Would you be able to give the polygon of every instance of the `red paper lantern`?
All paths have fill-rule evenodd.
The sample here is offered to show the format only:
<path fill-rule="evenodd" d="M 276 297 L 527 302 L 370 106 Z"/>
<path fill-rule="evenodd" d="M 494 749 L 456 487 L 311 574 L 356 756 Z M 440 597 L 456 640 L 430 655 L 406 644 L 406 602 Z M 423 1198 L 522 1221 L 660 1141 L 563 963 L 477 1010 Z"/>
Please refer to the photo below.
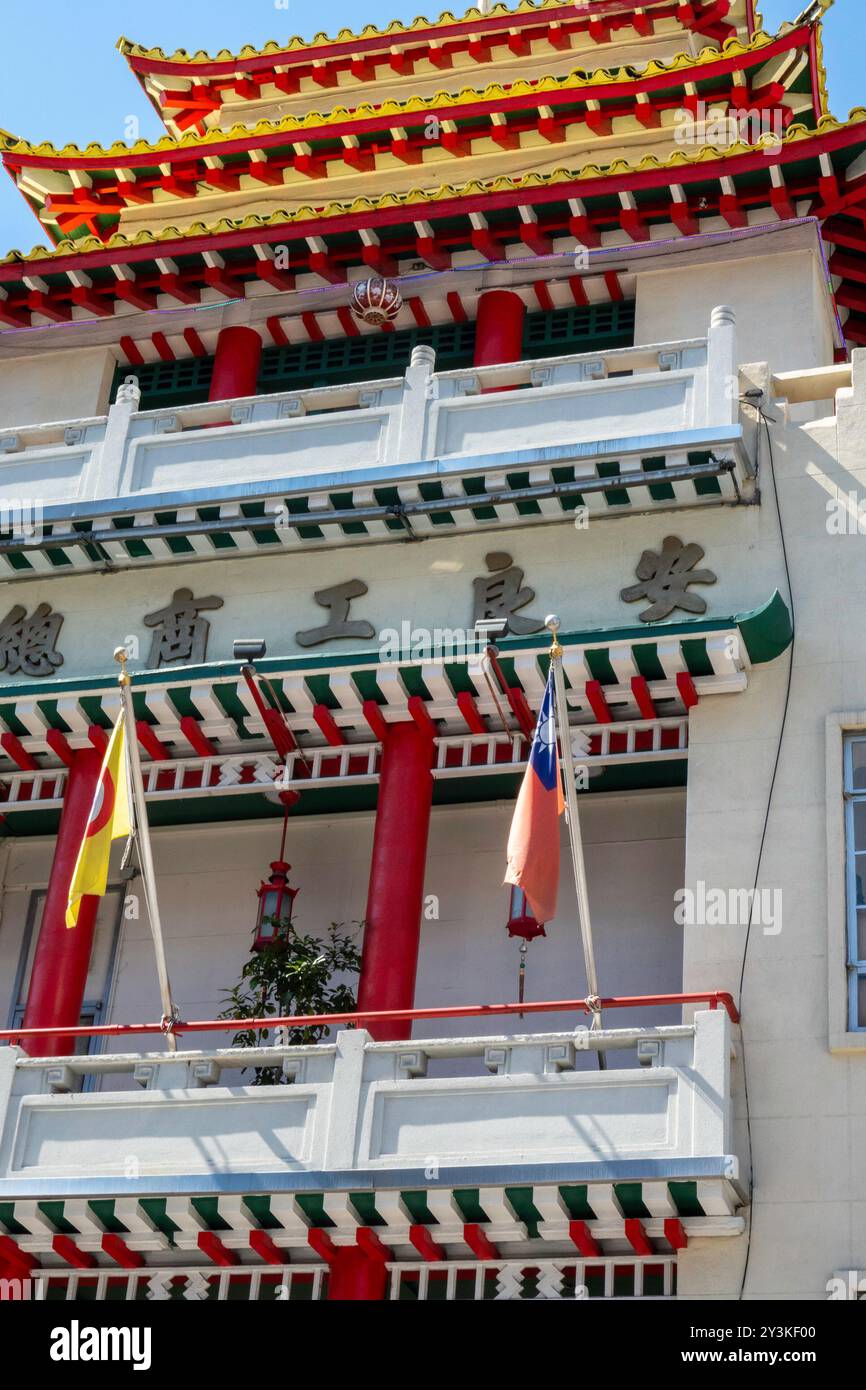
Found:
<path fill-rule="evenodd" d="M 402 296 L 397 286 L 393 281 L 380 277 L 374 277 L 354 285 L 352 296 L 351 307 L 356 316 L 369 325 L 379 326 L 396 318 L 400 311 L 403 303 Z"/>

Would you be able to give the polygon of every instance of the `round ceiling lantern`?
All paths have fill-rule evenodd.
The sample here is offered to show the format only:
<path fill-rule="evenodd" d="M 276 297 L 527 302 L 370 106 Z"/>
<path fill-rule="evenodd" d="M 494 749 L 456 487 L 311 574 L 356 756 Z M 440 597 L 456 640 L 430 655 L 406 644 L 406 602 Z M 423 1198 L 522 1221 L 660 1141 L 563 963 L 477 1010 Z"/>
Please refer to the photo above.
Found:
<path fill-rule="evenodd" d="M 398 287 L 393 281 L 380 277 L 373 278 L 356 283 L 353 289 L 351 305 L 354 314 L 364 322 L 373 326 L 380 326 L 395 319 L 402 308 L 403 300 Z"/>

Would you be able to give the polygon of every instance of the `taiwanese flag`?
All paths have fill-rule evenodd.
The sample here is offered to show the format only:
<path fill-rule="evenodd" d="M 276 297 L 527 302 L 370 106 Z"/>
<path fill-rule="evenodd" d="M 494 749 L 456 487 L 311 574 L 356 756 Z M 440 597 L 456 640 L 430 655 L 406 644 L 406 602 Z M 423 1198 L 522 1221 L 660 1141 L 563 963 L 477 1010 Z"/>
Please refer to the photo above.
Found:
<path fill-rule="evenodd" d="M 522 888 L 536 921 L 543 923 L 550 921 L 556 914 L 560 852 L 559 818 L 564 809 L 557 749 L 553 670 L 552 664 L 533 739 L 529 760 L 515 808 L 507 848 L 507 867 L 505 882 Z"/>

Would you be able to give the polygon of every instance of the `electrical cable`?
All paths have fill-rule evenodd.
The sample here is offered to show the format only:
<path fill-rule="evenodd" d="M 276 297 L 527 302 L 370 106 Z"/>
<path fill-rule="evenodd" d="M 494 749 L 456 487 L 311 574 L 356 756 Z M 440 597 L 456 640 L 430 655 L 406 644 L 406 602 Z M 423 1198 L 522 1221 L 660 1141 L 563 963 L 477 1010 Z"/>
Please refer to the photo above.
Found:
<path fill-rule="evenodd" d="M 790 652 L 781 722 L 759 846 L 748 921 L 742 956 L 737 1001 L 741 1021 L 743 1017 L 743 993 L 755 906 L 771 812 L 789 711 L 796 637 L 795 607 L 785 533 L 776 475 L 770 421 L 759 401 L 749 400 L 764 427 L 785 573 L 791 619 L 791 635 Z M 755 1176 L 744 1028 L 741 1022 L 740 1046 L 747 1133 L 749 1175 L 748 1179 L 749 1209 L 746 1251 L 738 1298 L 741 1302 L 744 1298 L 750 1260 L 753 1223 Z"/>

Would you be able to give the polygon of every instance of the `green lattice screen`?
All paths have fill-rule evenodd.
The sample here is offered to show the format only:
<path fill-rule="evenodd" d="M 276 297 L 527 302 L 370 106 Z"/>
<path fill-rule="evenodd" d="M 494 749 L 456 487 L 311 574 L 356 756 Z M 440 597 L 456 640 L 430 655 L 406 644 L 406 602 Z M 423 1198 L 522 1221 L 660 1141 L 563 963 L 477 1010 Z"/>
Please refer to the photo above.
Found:
<path fill-rule="evenodd" d="M 416 345 L 423 344 L 435 347 L 438 371 L 453 370 L 472 364 L 475 339 L 474 322 L 314 341 L 264 349 L 257 388 L 261 394 L 402 375 Z M 524 328 L 523 357 L 534 358 L 632 345 L 634 337 L 635 305 L 631 300 L 527 314 Z M 125 376 L 135 373 L 142 389 L 141 409 L 165 409 L 206 400 L 213 368 L 212 356 L 116 368 L 111 400 Z"/>

